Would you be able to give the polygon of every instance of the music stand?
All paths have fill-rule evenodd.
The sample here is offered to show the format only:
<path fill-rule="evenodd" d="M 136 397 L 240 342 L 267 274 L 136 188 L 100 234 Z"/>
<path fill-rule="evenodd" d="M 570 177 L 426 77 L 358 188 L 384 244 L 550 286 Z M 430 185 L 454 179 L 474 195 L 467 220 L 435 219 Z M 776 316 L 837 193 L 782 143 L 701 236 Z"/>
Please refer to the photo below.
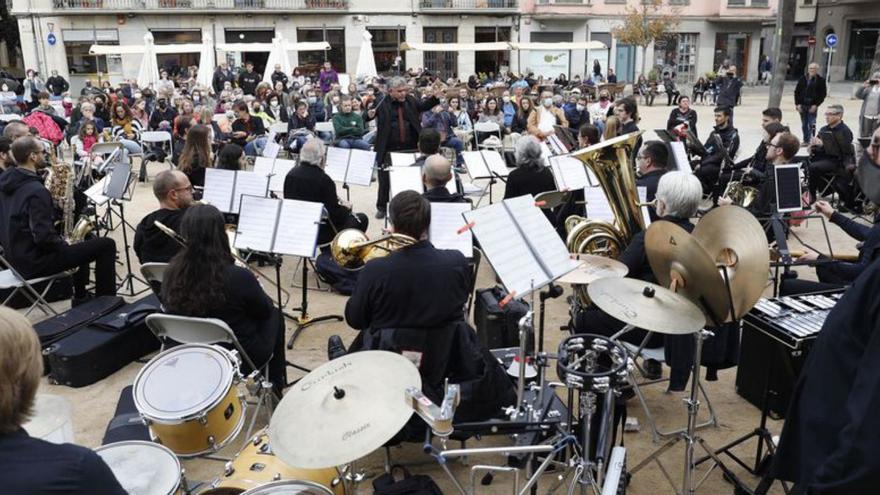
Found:
<path fill-rule="evenodd" d="M 128 286 L 126 295 L 133 297 L 144 292 L 150 288 L 149 284 L 134 273 L 131 266 L 130 246 L 127 233 L 128 229 L 135 231 L 134 227 L 125 219 L 124 204 L 132 199 L 133 191 L 131 187 L 133 183 L 132 167 L 131 163 L 118 162 L 109 174 L 110 179 L 106 183 L 103 193 L 109 200 L 107 211 L 107 216 L 112 219 L 113 205 L 118 206 L 118 213 L 124 246 L 126 274 L 119 283 L 118 291 Z M 141 282 L 144 288 L 136 292 L 134 288 L 134 280 Z"/>

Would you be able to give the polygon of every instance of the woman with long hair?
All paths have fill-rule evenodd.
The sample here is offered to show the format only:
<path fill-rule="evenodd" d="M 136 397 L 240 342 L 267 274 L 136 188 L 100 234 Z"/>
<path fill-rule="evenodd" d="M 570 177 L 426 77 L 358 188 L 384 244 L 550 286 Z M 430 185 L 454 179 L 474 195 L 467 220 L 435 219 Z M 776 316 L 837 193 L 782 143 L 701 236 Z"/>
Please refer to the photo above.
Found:
<path fill-rule="evenodd" d="M 84 159 L 90 156 L 92 146 L 104 140 L 98 131 L 96 123 L 92 120 L 85 120 L 80 126 L 79 132 L 76 137 L 72 142 L 78 158 Z"/>
<path fill-rule="evenodd" d="M 191 127 L 187 133 L 185 143 L 178 161 L 178 169 L 186 175 L 194 186 L 204 187 L 205 169 L 212 166 L 213 158 L 210 137 L 210 127 L 198 124 Z"/>
<path fill-rule="evenodd" d="M 285 361 L 281 326 L 272 301 L 266 294 L 255 277 L 248 269 L 236 266 L 230 250 L 229 239 L 225 231 L 225 217 L 216 207 L 208 205 L 194 205 L 188 208 L 181 221 L 180 232 L 187 244 L 171 259 L 163 280 L 163 300 L 166 309 L 170 314 L 221 319 L 231 328 L 247 354 L 259 368 L 269 361 L 269 377 L 277 391 L 285 385 Z"/>
<path fill-rule="evenodd" d="M 180 123 L 183 118 L 187 117 L 192 120 L 192 123 L 198 123 L 198 117 L 195 113 L 195 107 L 192 100 L 187 98 L 182 100 L 179 105 L 179 112 L 173 123 L 173 129 L 174 135 L 182 137 L 186 135 L 186 129 L 181 129 Z"/>
<path fill-rule="evenodd" d="M 529 115 L 534 111 L 533 103 L 530 97 L 524 95 L 520 98 L 518 107 L 511 124 L 511 133 L 525 134 L 527 132 Z"/>
<path fill-rule="evenodd" d="M 136 98 L 130 108 L 132 117 L 140 123 L 142 129 L 148 128 L 150 115 L 147 109 L 147 103 L 145 99 L 141 98 Z"/>
<path fill-rule="evenodd" d="M 218 154 L 216 167 L 220 169 L 231 170 L 244 170 L 247 162 L 246 155 L 242 147 L 232 143 L 229 143 L 222 148 Z"/>
<path fill-rule="evenodd" d="M 144 152 L 139 144 L 142 128 L 140 123 L 133 115 L 128 105 L 124 101 L 120 100 L 111 105 L 111 120 L 112 126 L 111 133 L 114 139 L 122 144 L 128 153 L 139 155 Z"/>

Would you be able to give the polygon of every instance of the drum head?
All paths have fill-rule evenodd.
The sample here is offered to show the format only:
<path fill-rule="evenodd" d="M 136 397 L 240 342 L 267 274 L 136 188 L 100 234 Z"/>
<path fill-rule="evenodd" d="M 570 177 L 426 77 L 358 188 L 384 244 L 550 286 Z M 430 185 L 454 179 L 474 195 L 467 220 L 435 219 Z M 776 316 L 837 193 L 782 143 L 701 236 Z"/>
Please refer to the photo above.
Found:
<path fill-rule="evenodd" d="M 108 444 L 94 450 L 106 462 L 121 485 L 131 495 L 170 495 L 176 491 L 180 482 L 181 468 L 177 457 L 168 449 L 155 443 L 140 441 L 127 441 Z"/>
<path fill-rule="evenodd" d="M 241 495 L 334 495 L 331 491 L 325 487 L 309 481 L 290 480 L 284 481 L 273 482 L 245 492 Z"/>
<path fill-rule="evenodd" d="M 225 396 L 232 382 L 234 368 L 227 352 L 219 348 L 198 344 L 191 344 L 174 348 L 158 355 L 141 370 L 134 382 L 134 398 L 135 404 L 140 413 L 153 420 L 162 421 L 178 421 L 192 416 L 209 409 Z"/>

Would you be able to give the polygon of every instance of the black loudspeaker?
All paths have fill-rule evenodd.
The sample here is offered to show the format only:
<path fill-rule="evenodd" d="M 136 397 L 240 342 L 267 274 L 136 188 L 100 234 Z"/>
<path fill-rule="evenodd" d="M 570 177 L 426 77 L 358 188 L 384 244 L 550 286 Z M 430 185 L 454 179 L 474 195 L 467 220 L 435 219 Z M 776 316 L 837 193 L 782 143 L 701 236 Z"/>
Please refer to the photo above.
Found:
<path fill-rule="evenodd" d="M 763 333 L 748 320 L 744 320 L 741 341 L 741 350 L 736 380 L 736 393 L 758 408 L 762 408 L 764 402 L 765 386 L 767 391 L 767 401 L 769 416 L 774 419 L 783 419 L 787 413 L 793 390 L 808 355 L 812 341 L 804 342 L 802 349 L 796 351 Z"/>

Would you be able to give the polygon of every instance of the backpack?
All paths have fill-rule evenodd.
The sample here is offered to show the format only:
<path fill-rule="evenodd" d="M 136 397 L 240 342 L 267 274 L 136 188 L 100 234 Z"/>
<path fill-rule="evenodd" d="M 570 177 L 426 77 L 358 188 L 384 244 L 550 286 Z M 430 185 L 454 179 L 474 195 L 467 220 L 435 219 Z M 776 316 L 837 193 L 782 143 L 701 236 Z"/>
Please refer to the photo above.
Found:
<path fill-rule="evenodd" d="M 374 495 L 442 495 L 443 493 L 430 476 L 420 474 L 418 475 L 412 475 L 409 470 L 400 465 L 395 465 L 391 467 L 390 473 L 386 473 L 378 477 L 373 481 Z M 404 477 L 399 480 L 394 477 L 394 472 L 397 468 L 402 472 Z"/>

